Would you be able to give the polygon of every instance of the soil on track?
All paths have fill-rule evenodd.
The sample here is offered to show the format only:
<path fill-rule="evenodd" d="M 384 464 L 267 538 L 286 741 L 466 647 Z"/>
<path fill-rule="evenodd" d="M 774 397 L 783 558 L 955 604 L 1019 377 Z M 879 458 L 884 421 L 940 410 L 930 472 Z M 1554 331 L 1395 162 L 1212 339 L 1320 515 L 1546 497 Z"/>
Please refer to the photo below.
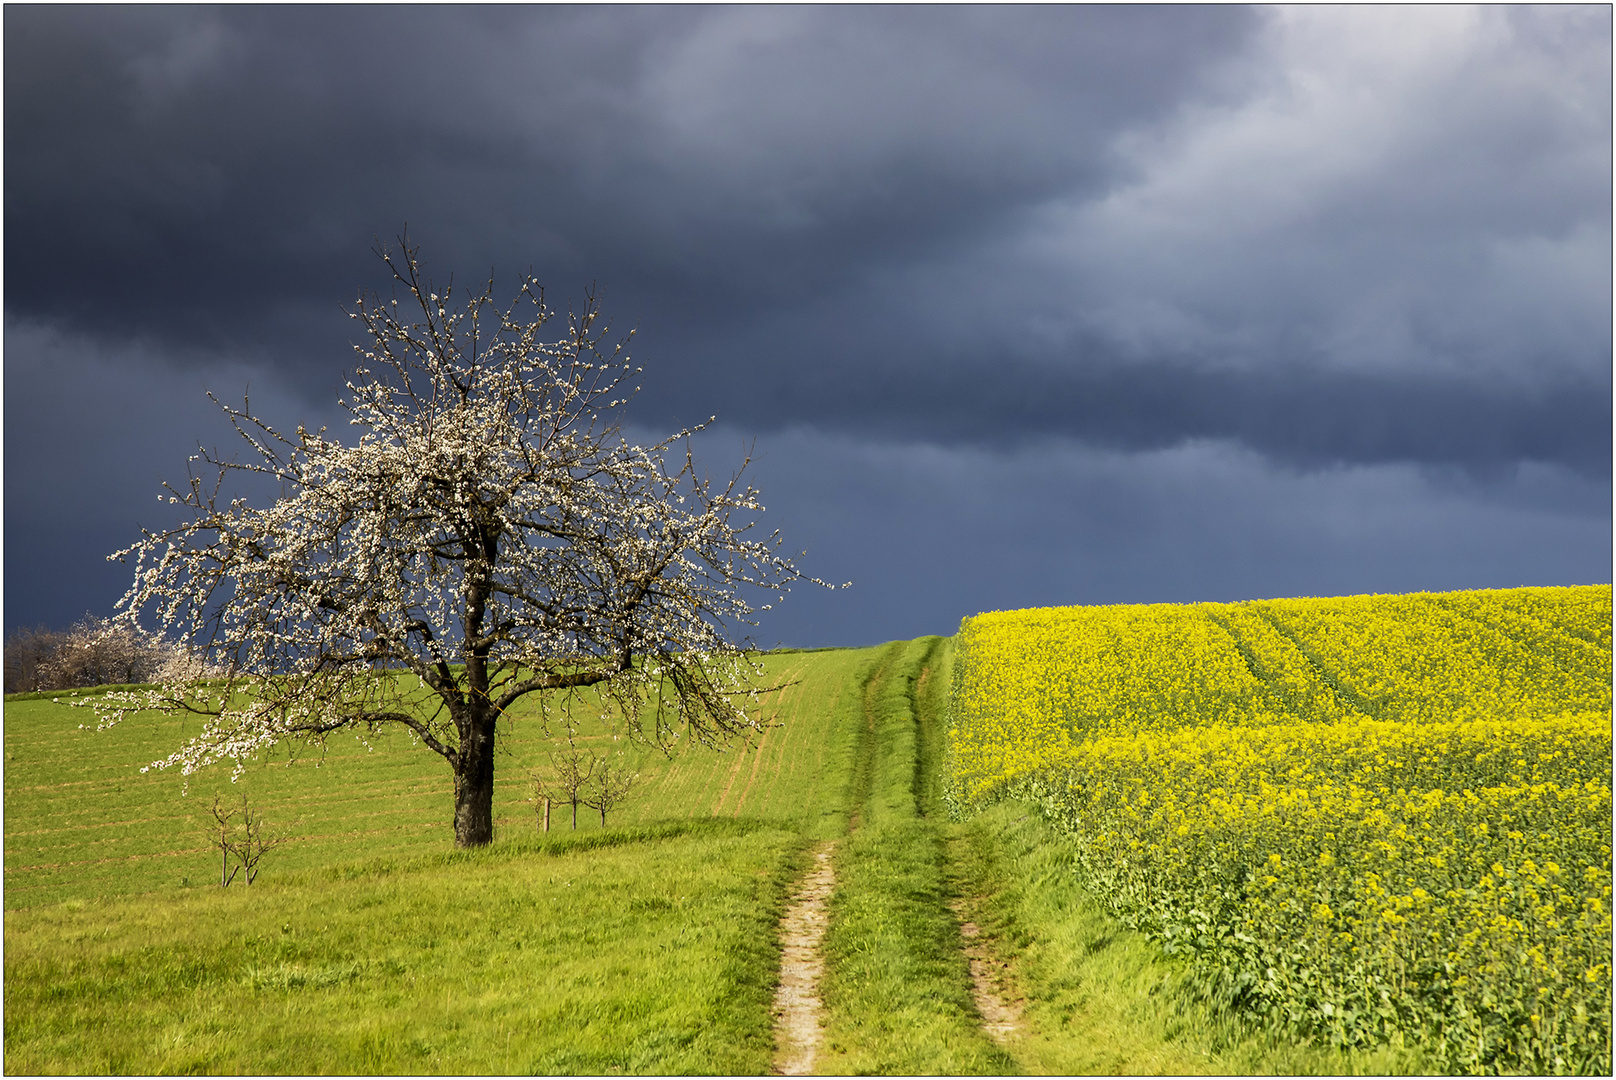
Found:
<path fill-rule="evenodd" d="M 1019 999 L 1006 997 L 1003 976 L 1010 965 L 995 956 L 990 944 L 982 935 L 976 923 L 970 919 L 966 900 L 956 900 L 950 905 L 960 920 L 960 928 L 964 951 L 968 959 L 973 986 L 973 996 L 986 1033 L 1003 1046 L 1022 1032 L 1022 1003 Z"/>
<path fill-rule="evenodd" d="M 812 1072 L 821 1040 L 819 985 L 824 966 L 819 947 L 828 922 L 827 903 L 835 885 L 831 856 L 834 845 L 827 841 L 815 851 L 814 862 L 781 922 L 782 955 L 780 981 L 775 1000 L 777 1054 L 775 1072 L 780 1075 L 807 1075 Z"/>
<path fill-rule="evenodd" d="M 813 866 L 799 884 L 779 925 L 782 950 L 780 977 L 774 1005 L 776 1057 L 773 1070 L 776 1075 L 809 1075 L 814 1071 L 823 1036 L 819 984 L 825 968 L 820 946 L 829 922 L 828 904 L 836 883 L 831 859 L 836 843 L 826 840 L 815 849 Z M 968 962 L 974 1001 L 985 1033 L 1001 1046 L 1023 1033 L 1022 1001 L 1014 995 L 1006 977 L 1008 965 L 996 957 L 991 942 L 972 919 L 974 900 L 960 897 L 949 904 L 959 925 L 960 947 Z M 850 795 L 848 834 L 859 831 L 875 780 L 876 738 L 875 700 L 881 678 L 872 676 L 864 686 L 863 729 Z M 929 665 L 920 671 L 910 700 L 917 704 L 931 674 Z M 919 802 L 923 782 L 917 757 L 913 794 Z M 725 790 L 736 785 L 741 771 L 739 761 L 731 770 Z"/>

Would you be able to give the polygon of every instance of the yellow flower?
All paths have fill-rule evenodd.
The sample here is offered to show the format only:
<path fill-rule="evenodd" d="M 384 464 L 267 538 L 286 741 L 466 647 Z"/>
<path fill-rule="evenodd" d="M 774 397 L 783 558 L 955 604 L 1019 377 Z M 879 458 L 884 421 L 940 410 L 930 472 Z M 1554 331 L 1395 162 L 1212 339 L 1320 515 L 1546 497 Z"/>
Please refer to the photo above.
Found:
<path fill-rule="evenodd" d="M 969 808 L 1008 794 L 1036 798 L 1073 837 L 1080 872 L 1106 903 L 1151 933 L 1194 912 L 1225 911 L 1222 965 L 1243 954 L 1296 957 L 1289 979 L 1320 979 L 1321 1000 L 1406 984 L 1402 972 L 1424 967 L 1449 971 L 1448 1007 L 1491 1015 L 1480 1002 L 1545 991 L 1564 1008 L 1602 1021 L 1608 1060 L 1611 921 L 1611 590 L 1610 586 L 1189 605 L 1142 605 L 999 612 L 964 620 L 957 638 L 948 780 L 958 803 Z M 1411 1016 L 1435 1005 L 1412 997 L 1398 1006 Z"/>

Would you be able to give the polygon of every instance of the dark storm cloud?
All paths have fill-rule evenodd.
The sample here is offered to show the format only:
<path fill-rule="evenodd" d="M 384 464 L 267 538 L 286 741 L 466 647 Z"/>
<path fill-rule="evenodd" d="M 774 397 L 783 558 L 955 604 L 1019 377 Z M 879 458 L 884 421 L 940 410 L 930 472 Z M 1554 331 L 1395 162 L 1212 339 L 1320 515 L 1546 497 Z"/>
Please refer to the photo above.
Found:
<path fill-rule="evenodd" d="M 1026 201 L 1097 184 L 1111 168 L 1103 149 L 1120 126 L 1158 114 L 1252 22 L 1242 11 L 1125 14 L 1107 9 L 486 9 L 398 8 L 156 9 L 14 8 L 7 10 L 7 263 L 29 269 L 12 280 L 8 308 L 110 333 L 145 332 L 178 347 L 262 348 L 263 333 L 302 313 L 328 312 L 376 274 L 363 248 L 409 221 L 435 264 L 474 274 L 496 261 L 510 277 L 531 263 L 572 290 L 596 277 L 640 311 L 716 321 L 760 300 L 786 303 L 838 283 L 861 266 L 955 252 Z"/>
<path fill-rule="evenodd" d="M 758 475 L 787 537 L 809 546 L 815 572 L 833 580 L 855 578 L 849 594 L 797 588 L 763 629 L 762 644 L 871 643 L 925 633 L 950 634 L 965 613 L 1064 604 L 1184 602 L 1603 582 L 1610 580 L 1610 484 L 1549 465 L 1520 465 L 1480 483 L 1465 474 L 1401 464 L 1338 466 L 1305 472 L 1276 469 L 1260 456 L 1225 443 L 1195 443 L 1144 453 L 1105 452 L 1050 439 L 1012 449 L 868 441 L 795 430 L 772 439 Z"/>
<path fill-rule="evenodd" d="M 1353 30 L 1354 14 L 1282 17 L 1234 9 L 12 8 L 6 9 L 7 311 L 115 339 L 142 336 L 199 363 L 224 354 L 273 364 L 322 398 L 351 360 L 340 305 L 379 276 L 365 248 L 408 221 L 431 266 L 476 278 L 492 263 L 510 280 L 531 264 L 564 301 L 598 280 L 621 324 L 639 322 L 651 371 L 642 413 L 689 420 L 711 411 L 767 431 L 792 422 L 874 424 L 933 439 L 1061 433 L 1126 448 L 1221 436 L 1294 460 L 1562 461 L 1596 469 L 1609 418 L 1589 424 L 1584 400 L 1609 394 L 1609 50 L 1608 15 L 1508 13 L 1479 23 L 1414 13 L 1394 48 Z M 1580 269 L 1566 238 L 1593 226 L 1592 297 L 1563 289 L 1533 300 L 1534 283 Z M 1516 377 L 1541 369 L 1553 376 L 1521 397 L 1473 385 L 1478 362 Z M 1018 326 L 1033 321 L 1060 339 L 1034 358 Z M 1365 353 L 1384 369 L 1367 376 L 1329 371 Z M 1193 370 L 1233 355 L 1238 363 L 1214 377 Z M 1049 356 L 1082 360 L 1050 372 Z"/>
<path fill-rule="evenodd" d="M 1167 7 L 52 7 L 5 7 L 6 623 L 63 622 L 115 600 L 123 572 L 93 557 L 128 543 L 196 440 L 222 437 L 203 386 L 237 401 L 245 387 L 281 423 L 326 422 L 353 354 L 344 303 L 386 283 L 368 247 L 406 224 L 433 275 L 510 284 L 531 266 L 562 307 L 594 282 L 647 372 L 630 418 L 651 435 L 719 413 L 724 432 L 759 436 L 767 500 L 816 575 L 859 581 L 860 593 L 794 596 L 778 634 L 805 645 L 947 629 L 969 610 L 1020 604 L 1609 580 L 1611 400 L 1610 8 Z"/>
<path fill-rule="evenodd" d="M 1059 379 L 1007 365 L 997 370 L 946 367 L 927 378 L 907 379 L 846 373 L 847 377 L 791 397 L 841 431 L 882 431 L 889 437 L 1013 447 L 1030 432 L 1062 435 L 1101 447 L 1153 451 L 1198 438 L 1236 441 L 1272 458 L 1310 469 L 1337 464 L 1409 461 L 1466 467 L 1485 473 L 1523 460 L 1561 464 L 1592 476 L 1610 477 L 1612 428 L 1609 393 L 1577 382 L 1513 392 L 1427 376 L 1279 371 L 1260 378 L 1234 373 L 1163 367 L 1082 369 Z"/>

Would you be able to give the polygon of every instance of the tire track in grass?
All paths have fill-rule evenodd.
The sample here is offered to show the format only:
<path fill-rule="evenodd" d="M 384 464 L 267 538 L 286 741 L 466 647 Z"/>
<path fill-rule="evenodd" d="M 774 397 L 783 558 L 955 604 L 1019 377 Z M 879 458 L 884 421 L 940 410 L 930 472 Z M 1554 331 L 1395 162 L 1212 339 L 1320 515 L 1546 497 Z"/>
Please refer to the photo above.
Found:
<path fill-rule="evenodd" d="M 1009 963 L 997 957 L 990 941 L 982 936 L 980 929 L 971 916 L 970 908 L 972 901 L 965 898 L 957 898 L 949 905 L 959 919 L 963 948 L 968 961 L 973 985 L 973 999 L 982 1018 L 984 1031 L 997 1043 L 1005 1046 L 1023 1032 L 1023 1002 L 1018 999 L 1007 999 L 1003 994 L 1002 976 L 1009 970 Z"/>
<path fill-rule="evenodd" d="M 815 849 L 813 869 L 807 874 L 781 922 L 782 955 L 780 980 L 775 999 L 776 1075 L 809 1075 L 813 1071 L 822 1037 L 819 983 L 825 966 L 820 946 L 828 921 L 828 900 L 836 885 L 832 862 L 833 842 L 823 842 Z"/>
<path fill-rule="evenodd" d="M 780 923 L 781 965 L 774 1006 L 776 1051 L 773 1070 L 774 1075 L 809 1075 L 813 1073 L 824 1037 L 824 1007 L 819 993 L 826 963 L 821 943 L 830 921 L 829 903 L 837 885 L 834 864 L 835 841 L 825 840 L 813 848 L 813 864 L 796 891 Z M 863 675 L 860 687 L 865 702 L 859 718 L 861 729 L 848 791 L 849 831 L 856 828 L 858 806 L 868 795 L 871 740 L 865 728 L 871 723 L 869 682 L 882 667 L 879 661 Z M 833 712 L 841 700 L 843 688 L 838 686 L 830 707 Z M 788 741 L 781 752 L 790 748 Z"/>
<path fill-rule="evenodd" d="M 937 661 L 941 638 L 889 644 L 862 683 L 858 760 L 849 789 L 853 811 L 848 832 L 836 855 L 837 880 L 825 942 L 826 974 L 822 991 L 826 1007 L 824 1058 L 818 1069 L 841 1074 L 924 1075 L 1003 1074 L 1014 1069 L 1014 1061 L 989 1034 L 973 998 L 970 968 L 954 911 L 942 833 L 923 811 L 921 792 L 926 742 L 917 697 L 929 682 L 928 668 Z"/>
<path fill-rule="evenodd" d="M 836 882 L 833 860 L 835 841 L 823 841 L 813 849 L 813 862 L 780 922 L 781 966 L 774 1007 L 776 1056 L 773 1071 L 777 1075 L 811 1075 L 823 1040 L 823 1005 L 819 991 L 824 972 L 823 937 L 829 923 L 829 904 Z M 854 767 L 854 783 L 868 756 L 868 741 L 861 739 Z M 838 687 L 831 704 L 832 711 L 841 700 L 842 688 Z"/>

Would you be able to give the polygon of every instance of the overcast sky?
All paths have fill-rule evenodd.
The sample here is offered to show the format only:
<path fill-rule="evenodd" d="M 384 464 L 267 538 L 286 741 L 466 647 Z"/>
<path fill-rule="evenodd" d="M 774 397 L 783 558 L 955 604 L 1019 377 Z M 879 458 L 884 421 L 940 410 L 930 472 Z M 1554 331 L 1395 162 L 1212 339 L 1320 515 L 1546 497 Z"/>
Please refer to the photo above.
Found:
<path fill-rule="evenodd" d="M 647 373 L 631 422 L 648 436 L 718 414 L 698 449 L 716 473 L 755 439 L 755 482 L 806 571 L 852 588 L 796 591 L 756 631 L 758 644 L 861 644 L 955 630 L 962 615 L 1002 608 L 1610 582 L 1612 545 L 1612 19 L 1610 7 L 1078 7 L 96 8 L 5 5 L 4 618 L 6 630 L 112 611 L 129 571 L 103 558 L 158 521 L 159 482 L 183 477 L 187 453 L 226 434 L 206 389 L 291 425 L 330 422 L 354 353 L 345 305 L 388 282 L 370 247 L 407 229 L 432 273 L 515 283 L 530 266 L 557 302 L 595 284 Z"/>

